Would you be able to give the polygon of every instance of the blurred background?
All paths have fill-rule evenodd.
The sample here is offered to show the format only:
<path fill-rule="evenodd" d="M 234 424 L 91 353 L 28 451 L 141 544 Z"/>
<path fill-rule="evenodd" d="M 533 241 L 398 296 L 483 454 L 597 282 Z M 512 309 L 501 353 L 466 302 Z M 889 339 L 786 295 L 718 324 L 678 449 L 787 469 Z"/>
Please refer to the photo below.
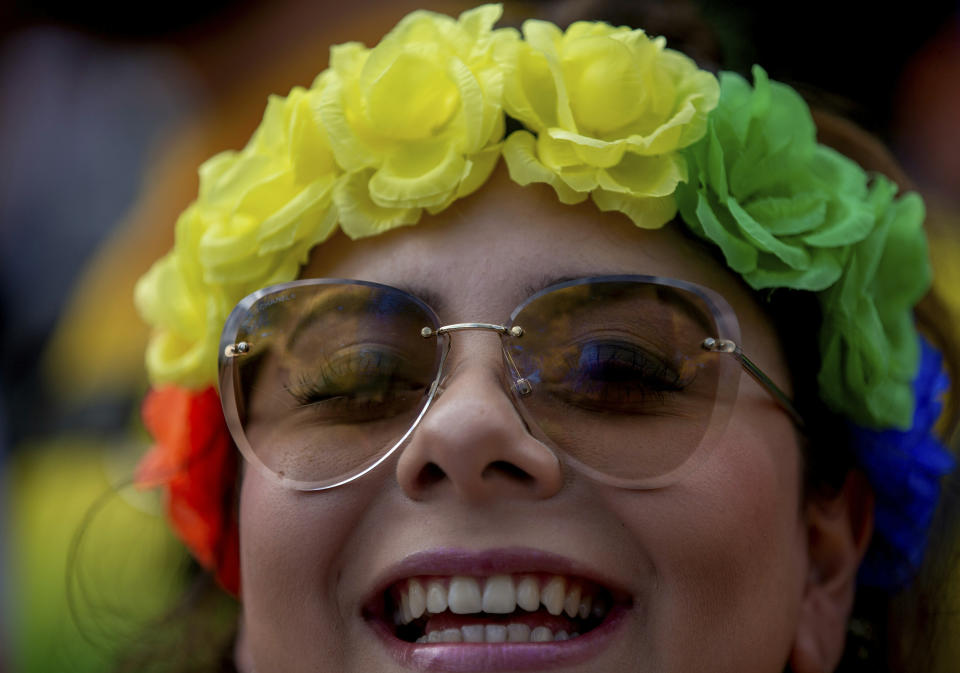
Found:
<path fill-rule="evenodd" d="M 149 444 L 138 420 L 139 402 L 146 388 L 142 357 L 147 334 L 132 305 L 133 282 L 172 245 L 174 219 L 197 193 L 196 166 L 217 151 L 241 148 L 261 118 L 267 95 L 307 84 L 326 66 L 329 45 L 354 39 L 371 45 L 404 14 L 418 6 L 457 14 L 467 3 L 366 0 L 205 0 L 121 4 L 12 0 L 0 6 L 0 503 L 0 671 L 23 673 L 108 671 L 114 653 L 143 623 L 167 609 L 181 590 L 186 559 L 164 526 L 159 498 L 129 488 L 132 469 Z M 760 62 L 773 78 L 793 84 L 814 101 L 855 121 L 890 146 L 929 201 L 934 261 L 952 315 L 960 315 L 960 6 L 956 1 L 898 3 L 881 12 L 878 5 L 820 0 L 789 4 L 762 1 L 545 1 L 507 4 L 508 23 L 534 14 L 562 23 L 581 16 L 642 26 L 710 66 L 743 71 Z"/>

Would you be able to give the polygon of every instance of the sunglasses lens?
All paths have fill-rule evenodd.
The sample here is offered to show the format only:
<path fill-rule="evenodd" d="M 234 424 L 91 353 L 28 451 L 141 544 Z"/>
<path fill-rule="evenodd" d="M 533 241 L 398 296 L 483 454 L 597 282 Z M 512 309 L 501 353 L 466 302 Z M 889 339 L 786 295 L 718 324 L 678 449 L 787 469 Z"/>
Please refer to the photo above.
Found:
<path fill-rule="evenodd" d="M 221 387 L 227 419 L 236 442 L 246 456 L 301 488 L 321 488 L 335 485 L 373 465 L 399 443 L 423 409 L 439 367 L 438 340 L 421 337 L 422 327 L 439 327 L 435 315 L 424 303 L 399 290 L 372 284 L 333 282 L 288 286 L 240 304 L 227 322 L 223 342 L 228 355 L 221 355 Z"/>
<path fill-rule="evenodd" d="M 706 440 L 724 428 L 735 394 L 740 371 L 736 358 L 703 350 L 701 345 L 707 337 L 739 338 L 731 310 L 721 310 L 695 286 L 597 280 L 549 290 L 534 296 L 514 313 L 512 323 L 523 328 L 522 337 L 507 339 L 505 349 L 521 376 L 530 384 L 528 393 L 518 396 L 524 413 L 542 435 L 583 469 L 607 481 L 637 488 L 652 488 L 670 481 L 681 467 L 688 466 Z"/>

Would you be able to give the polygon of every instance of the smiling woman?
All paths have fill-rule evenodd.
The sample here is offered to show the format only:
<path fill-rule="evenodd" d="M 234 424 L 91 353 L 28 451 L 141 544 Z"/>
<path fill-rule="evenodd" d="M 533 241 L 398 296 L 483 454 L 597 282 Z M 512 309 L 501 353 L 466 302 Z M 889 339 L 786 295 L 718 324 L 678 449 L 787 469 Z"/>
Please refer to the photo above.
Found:
<path fill-rule="evenodd" d="M 176 246 L 137 285 L 137 305 L 157 330 L 146 357 L 154 385 L 143 414 L 158 443 L 138 471 L 141 483 L 167 485 L 173 527 L 226 590 L 243 598 L 233 653 L 240 671 L 684 671 L 827 672 L 854 665 L 858 653 L 843 653 L 863 555 L 874 583 L 891 592 L 915 577 L 950 455 L 931 434 L 944 384 L 938 355 L 918 336 L 911 311 L 930 284 L 921 201 L 817 142 L 811 115 L 797 94 L 755 67 L 752 84 L 732 73 L 711 74 L 640 30 L 581 21 L 563 31 L 548 22 L 527 21 L 521 31 L 495 27 L 501 8 L 487 4 L 455 19 L 423 11 L 409 15 L 372 50 L 354 42 L 332 48 L 331 65 L 309 88 L 271 99 L 262 124 L 244 150 L 220 154 L 202 166 L 200 196 L 178 220 Z M 233 444 L 245 459 L 238 475 Z M 895 455 L 901 469 L 882 471 Z"/>

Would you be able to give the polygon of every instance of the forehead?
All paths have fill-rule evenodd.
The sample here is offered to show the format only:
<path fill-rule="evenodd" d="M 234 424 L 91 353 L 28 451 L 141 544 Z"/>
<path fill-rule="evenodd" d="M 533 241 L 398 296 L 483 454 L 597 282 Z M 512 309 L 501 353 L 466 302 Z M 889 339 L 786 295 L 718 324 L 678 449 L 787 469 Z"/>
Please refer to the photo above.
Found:
<path fill-rule="evenodd" d="M 605 274 L 640 274 L 682 279 L 714 289 L 726 297 L 742 320 L 755 311 L 752 300 L 739 281 L 673 222 L 658 230 L 641 230 L 619 213 L 601 213 L 590 201 L 573 206 L 561 204 L 548 186 L 519 187 L 501 170 L 477 194 L 457 202 L 437 216 L 424 215 L 419 224 L 355 242 L 340 234 L 314 250 L 302 277 L 335 277 L 376 281 L 408 289 L 430 303 L 443 320 L 502 320 L 517 304 L 538 289 L 560 280 Z"/>

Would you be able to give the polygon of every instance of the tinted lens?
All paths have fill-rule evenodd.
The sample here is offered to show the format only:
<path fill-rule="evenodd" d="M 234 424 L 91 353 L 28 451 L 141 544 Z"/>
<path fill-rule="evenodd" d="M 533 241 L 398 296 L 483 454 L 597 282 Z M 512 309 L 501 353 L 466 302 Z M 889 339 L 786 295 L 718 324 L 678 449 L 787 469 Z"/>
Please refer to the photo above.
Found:
<path fill-rule="evenodd" d="M 301 488 L 320 488 L 334 485 L 366 469 L 395 447 L 422 411 L 439 366 L 438 340 L 421 337 L 423 326 L 438 327 L 436 316 L 425 304 L 402 291 L 374 284 L 317 281 L 289 285 L 242 302 L 231 316 L 224 333 L 224 348 L 245 342 L 244 352 L 232 357 L 222 355 L 221 386 L 226 416 L 239 447 L 250 458 Z"/>
<path fill-rule="evenodd" d="M 725 426 L 740 376 L 736 358 L 706 351 L 700 346 L 706 337 L 739 338 L 732 312 L 713 303 L 718 297 L 699 288 L 675 281 L 646 282 L 613 280 L 570 283 L 534 296 L 514 313 L 512 324 L 523 327 L 523 337 L 506 339 L 506 349 L 520 373 L 530 384 L 530 393 L 519 398 L 526 415 L 548 441 L 588 471 L 623 486 L 650 487 L 661 485 L 690 463 L 700 447 Z"/>

